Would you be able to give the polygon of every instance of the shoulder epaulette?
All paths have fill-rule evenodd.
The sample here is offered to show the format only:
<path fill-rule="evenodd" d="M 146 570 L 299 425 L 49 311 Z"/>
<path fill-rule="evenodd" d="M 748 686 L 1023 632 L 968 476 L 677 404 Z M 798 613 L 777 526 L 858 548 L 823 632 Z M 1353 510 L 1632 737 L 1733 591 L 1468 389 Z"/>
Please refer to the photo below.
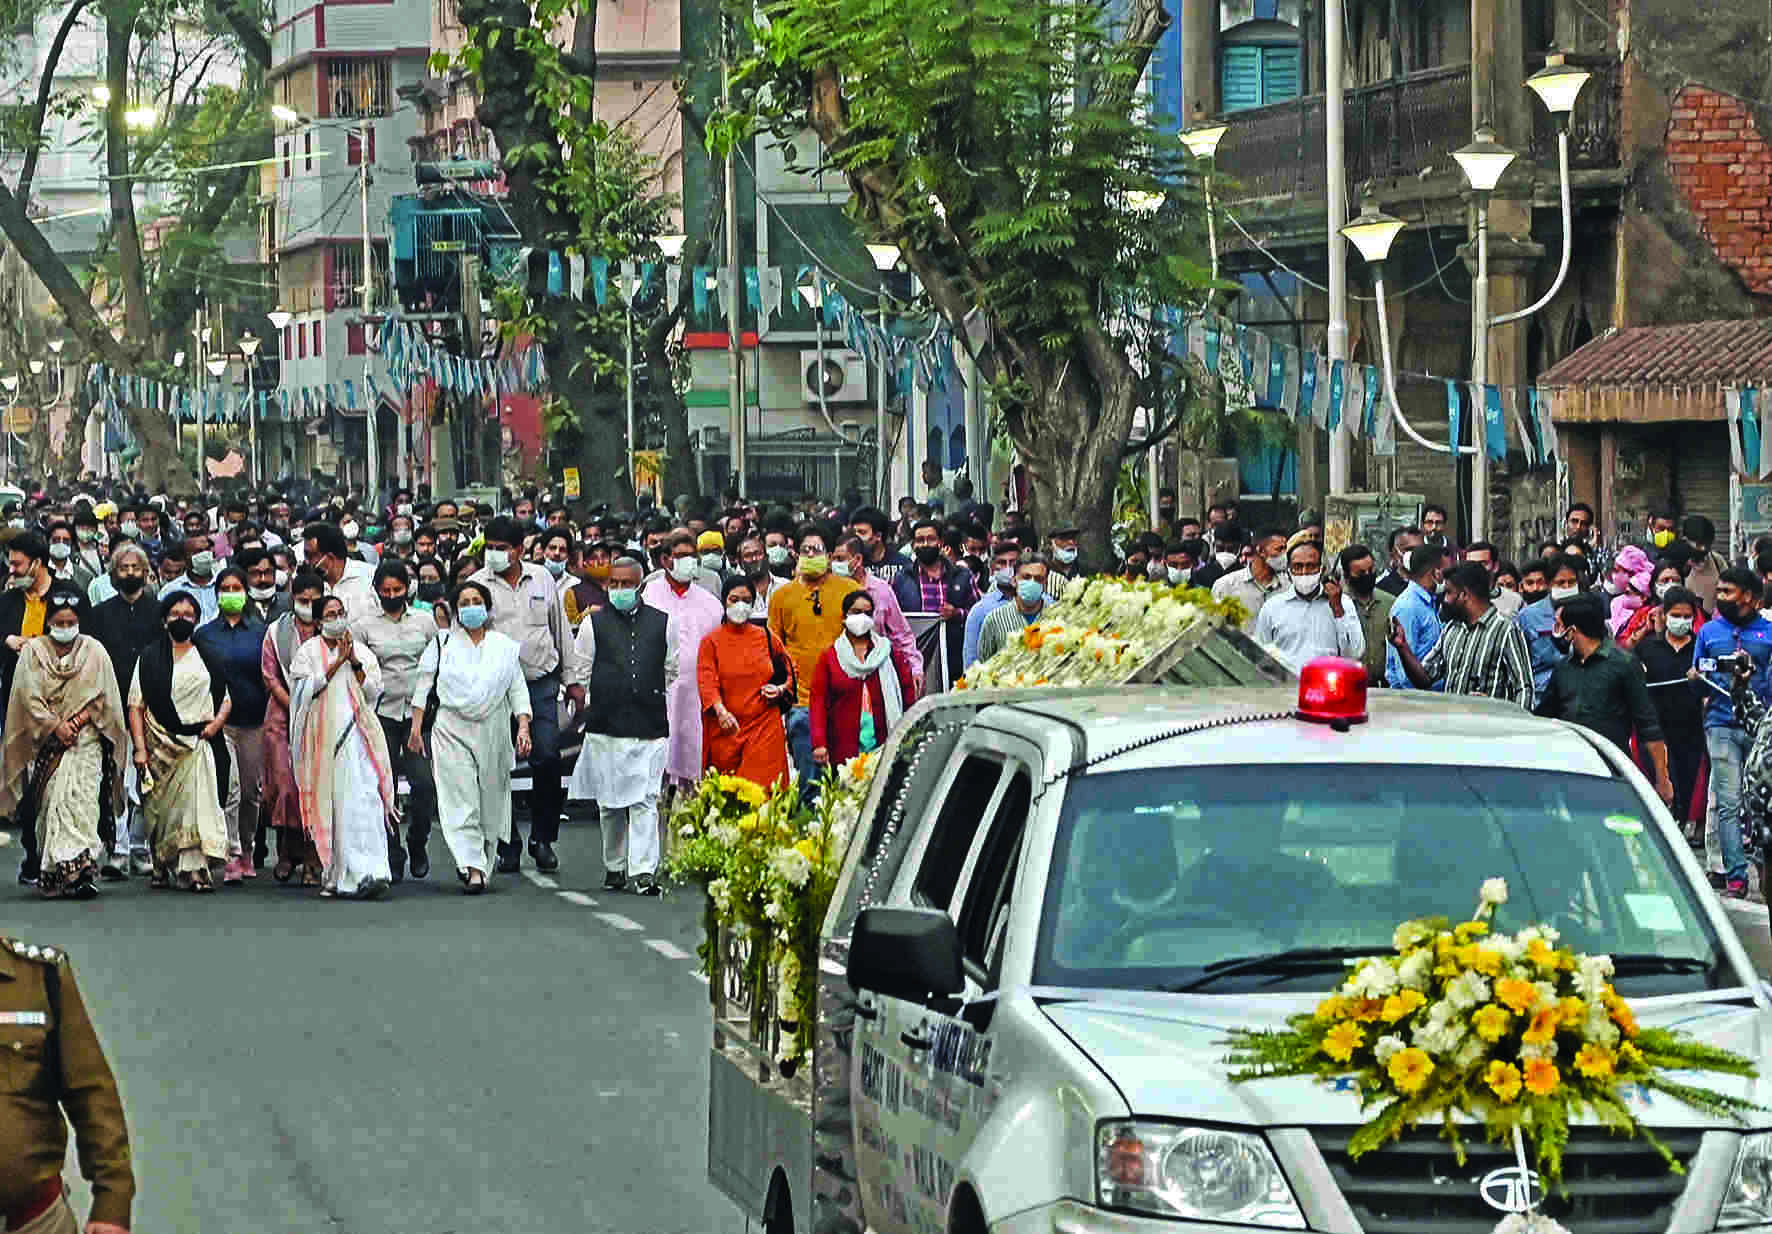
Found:
<path fill-rule="evenodd" d="M 66 962 L 66 954 L 53 947 L 26 943 L 17 939 L 0 937 L 0 944 L 19 957 L 47 964 L 56 965 Z"/>

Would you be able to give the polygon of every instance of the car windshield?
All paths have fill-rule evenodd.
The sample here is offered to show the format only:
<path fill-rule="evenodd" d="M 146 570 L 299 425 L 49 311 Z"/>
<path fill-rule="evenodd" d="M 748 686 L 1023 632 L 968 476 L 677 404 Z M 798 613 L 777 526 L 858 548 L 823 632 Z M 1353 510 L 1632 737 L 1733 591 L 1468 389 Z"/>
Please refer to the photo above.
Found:
<path fill-rule="evenodd" d="M 1333 982 L 1341 951 L 1388 953 L 1396 924 L 1425 916 L 1468 917 L 1485 878 L 1505 877 L 1511 894 L 1496 916 L 1499 931 L 1548 922 L 1574 951 L 1619 956 L 1619 991 L 1642 997 L 1740 984 L 1644 804 L 1626 783 L 1591 776 L 1487 768 L 1326 765 L 1161 768 L 1076 776 L 1069 783 L 1040 924 L 1035 980 L 1038 985 L 1239 993 L 1320 990 Z"/>

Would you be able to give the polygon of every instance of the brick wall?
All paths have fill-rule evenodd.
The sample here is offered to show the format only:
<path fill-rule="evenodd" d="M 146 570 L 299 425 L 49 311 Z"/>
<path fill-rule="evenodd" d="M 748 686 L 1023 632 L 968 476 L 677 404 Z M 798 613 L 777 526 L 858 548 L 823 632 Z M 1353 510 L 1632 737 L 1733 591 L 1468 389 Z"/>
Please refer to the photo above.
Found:
<path fill-rule="evenodd" d="M 1735 96 L 1701 85 L 1686 85 L 1675 94 L 1664 145 L 1672 178 L 1721 262 L 1737 273 L 1751 293 L 1772 294 L 1772 153 L 1746 105 Z"/>

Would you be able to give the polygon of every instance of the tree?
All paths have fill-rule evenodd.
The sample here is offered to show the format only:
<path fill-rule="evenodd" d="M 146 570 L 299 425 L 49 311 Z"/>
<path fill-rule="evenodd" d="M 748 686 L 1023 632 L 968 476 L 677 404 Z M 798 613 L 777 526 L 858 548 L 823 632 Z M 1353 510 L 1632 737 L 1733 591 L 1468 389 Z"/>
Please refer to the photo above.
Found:
<path fill-rule="evenodd" d="M 212 239 L 228 222 L 238 220 L 258 171 L 252 160 L 269 152 L 269 131 L 262 110 L 262 76 L 272 53 L 260 10 L 235 0 L 208 7 L 182 0 L 72 0 L 45 57 L 33 103 L 19 117 L 25 154 L 20 176 L 12 188 L 0 182 L 0 230 L 55 300 L 67 328 L 88 358 L 116 370 L 177 381 L 167 361 L 182 345 L 217 258 Z M 102 152 L 108 183 L 109 259 L 96 288 L 53 249 L 33 218 L 32 187 L 51 118 L 79 117 Z M 56 91 L 56 78 L 70 37 L 82 22 L 95 22 L 103 29 L 105 100 Z M 161 415 L 130 407 L 130 421 L 143 448 L 142 471 L 152 481 L 169 486 L 192 477 L 177 456 L 169 425 Z M 170 212 L 178 219 L 154 250 L 145 244 L 133 190 L 143 179 L 164 175 L 179 186 Z M 160 120 L 149 133 L 132 134 L 125 113 L 143 104 L 153 108 Z M 242 68 L 242 89 L 217 92 L 214 70 L 224 62 Z M 18 7 L 18 20 L 34 20 L 51 6 L 48 0 L 33 0 Z M 84 415 L 68 431 L 83 431 Z"/>
<path fill-rule="evenodd" d="M 717 150 L 762 132 L 787 140 L 810 127 L 853 191 L 849 209 L 869 239 L 895 243 L 935 307 L 964 340 L 966 318 L 976 311 L 988 329 L 975 355 L 1005 429 L 1028 468 L 1041 526 L 1080 526 L 1096 560 L 1105 552 L 1116 478 L 1140 404 L 1163 410 L 1164 436 L 1178 412 L 1157 400 L 1174 368 L 1169 329 L 1154 307 L 1198 305 L 1212 281 L 1201 261 L 1201 213 L 1183 150 L 1146 117 L 1140 80 L 1168 18 L 1159 0 L 1131 0 L 1120 18 L 1096 0 L 981 0 L 968 4 L 902 0 L 771 0 L 753 22 L 749 3 L 733 5 L 732 18 L 749 27 L 755 49 L 734 73 L 734 107 L 709 126 Z"/>

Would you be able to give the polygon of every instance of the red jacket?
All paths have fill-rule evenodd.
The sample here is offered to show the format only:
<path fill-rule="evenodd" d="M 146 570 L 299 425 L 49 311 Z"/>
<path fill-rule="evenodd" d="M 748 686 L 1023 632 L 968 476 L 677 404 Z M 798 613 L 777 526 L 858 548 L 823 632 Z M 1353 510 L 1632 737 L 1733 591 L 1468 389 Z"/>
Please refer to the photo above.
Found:
<path fill-rule="evenodd" d="M 817 660 L 809 699 L 811 744 L 813 749 L 826 748 L 830 767 L 835 767 L 859 754 L 861 710 L 864 690 L 874 717 L 876 743 L 883 746 L 887 733 L 884 699 L 877 673 L 864 681 L 856 681 L 842 670 L 834 646 L 825 650 Z M 894 647 L 889 654 L 889 667 L 896 672 L 905 710 L 914 702 L 910 666 L 901 652 Z M 882 665 L 880 672 L 888 671 L 888 665 Z"/>

